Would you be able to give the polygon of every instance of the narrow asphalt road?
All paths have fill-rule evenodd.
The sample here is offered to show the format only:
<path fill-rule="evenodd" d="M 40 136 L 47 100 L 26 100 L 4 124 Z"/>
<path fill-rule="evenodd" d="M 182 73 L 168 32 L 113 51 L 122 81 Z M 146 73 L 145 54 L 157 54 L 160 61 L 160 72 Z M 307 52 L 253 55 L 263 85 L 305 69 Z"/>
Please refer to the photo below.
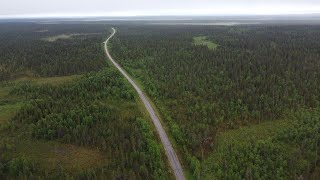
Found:
<path fill-rule="evenodd" d="M 144 104 L 156 128 L 158 134 L 164 147 L 165 151 L 170 163 L 170 165 L 174 172 L 175 178 L 178 180 L 185 180 L 185 178 L 182 167 L 177 155 L 174 150 L 171 143 L 156 114 L 150 103 L 143 92 L 141 90 L 136 84 L 119 65 L 111 56 L 108 50 L 108 43 L 111 38 L 115 35 L 116 31 L 116 29 L 112 28 L 113 32 L 108 39 L 104 42 L 105 44 L 105 50 L 107 55 L 110 60 L 119 71 L 121 72 L 134 88 L 136 90 Z"/>

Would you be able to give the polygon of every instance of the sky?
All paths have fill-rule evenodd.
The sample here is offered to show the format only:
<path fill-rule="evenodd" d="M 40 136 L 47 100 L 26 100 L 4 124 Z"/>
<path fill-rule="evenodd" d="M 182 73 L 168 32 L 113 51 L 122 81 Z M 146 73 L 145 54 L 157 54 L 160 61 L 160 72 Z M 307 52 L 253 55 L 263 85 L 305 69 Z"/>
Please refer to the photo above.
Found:
<path fill-rule="evenodd" d="M 293 14 L 301 14 L 320 13 L 320 0 L 1 0 L 0 11 L 0 17 L 47 17 L 68 16 L 72 17 L 77 16 L 149 16 L 174 15 L 249 15 L 270 15 Z"/>

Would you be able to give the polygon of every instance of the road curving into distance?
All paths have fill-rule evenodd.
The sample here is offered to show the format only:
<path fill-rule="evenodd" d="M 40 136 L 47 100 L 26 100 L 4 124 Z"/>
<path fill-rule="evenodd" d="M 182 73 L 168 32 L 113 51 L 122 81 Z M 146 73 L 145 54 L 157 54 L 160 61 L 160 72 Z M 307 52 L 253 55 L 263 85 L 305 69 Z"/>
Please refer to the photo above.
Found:
<path fill-rule="evenodd" d="M 104 45 L 106 54 L 109 59 L 114 65 L 130 83 L 138 93 L 140 98 L 143 102 L 156 128 L 158 134 L 164 147 L 165 151 L 171 167 L 174 173 L 175 178 L 178 180 L 185 180 L 185 178 L 182 167 L 177 155 L 174 150 L 172 145 L 164 129 L 161 124 L 159 119 L 149 101 L 145 94 L 142 91 L 136 84 L 127 74 L 122 68 L 111 56 L 108 50 L 108 45 L 109 41 L 116 33 L 116 29 L 112 28 L 113 32 L 112 33 L 106 41 L 104 42 L 105 46 Z"/>

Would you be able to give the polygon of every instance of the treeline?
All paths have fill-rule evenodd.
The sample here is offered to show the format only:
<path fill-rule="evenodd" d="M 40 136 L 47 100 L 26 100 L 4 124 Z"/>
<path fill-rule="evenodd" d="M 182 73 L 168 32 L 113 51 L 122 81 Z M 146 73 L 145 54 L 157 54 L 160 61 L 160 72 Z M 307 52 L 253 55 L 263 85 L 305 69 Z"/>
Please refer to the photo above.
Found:
<path fill-rule="evenodd" d="M 8 127 L 1 130 L 15 133 L 24 128 L 24 136 L 32 138 L 47 140 L 55 140 L 64 143 L 95 148 L 98 148 L 108 159 L 107 163 L 101 167 L 93 167 L 82 172 L 69 172 L 65 171 L 60 167 L 52 171 L 44 170 L 31 160 L 26 157 L 22 157 L 0 158 L 0 177 L 5 178 L 15 178 L 19 177 L 34 178 L 51 178 L 102 179 L 164 179 L 168 178 L 161 146 L 157 142 L 153 132 L 148 123 L 142 116 L 136 104 L 135 97 L 135 93 L 129 85 L 115 69 L 108 68 L 96 73 L 90 73 L 73 82 L 57 86 L 48 84 L 44 85 L 33 85 L 30 83 L 23 83 L 15 87 L 10 93 L 13 95 L 17 95 L 25 97 L 26 104 L 18 111 Z M 0 148 L 0 154 L 10 154 L 10 148 Z M 4 147 L 12 146 L 14 150 L 14 143 L 4 143 Z"/>
<path fill-rule="evenodd" d="M 60 76 L 85 73 L 88 72 L 101 70 L 105 65 L 105 55 L 102 47 L 102 43 L 106 34 L 106 25 L 86 25 L 68 24 L 58 25 L 23 24 L 9 24 L 0 24 L 0 81 L 8 80 L 25 76 Z M 44 40 L 48 38 L 61 35 L 64 34 L 68 35 L 77 34 L 81 34 L 79 35 L 70 37 L 70 39 L 58 39 L 57 41 L 51 42 Z"/>
<path fill-rule="evenodd" d="M 150 26 L 120 27 L 117 36 L 112 41 L 112 56 L 135 77 L 140 79 L 147 92 L 156 103 L 170 127 L 171 132 L 181 148 L 186 150 L 187 159 L 196 176 L 199 175 L 197 159 L 204 160 L 214 147 L 215 136 L 218 129 L 235 128 L 243 125 L 265 121 L 284 118 L 289 114 L 302 108 L 317 108 L 320 104 L 320 42 L 320 36 L 319 26 L 285 26 L 263 25 L 255 26 L 200 26 Z M 192 44 L 194 36 L 204 36 L 220 46 L 215 50 L 210 50 L 205 46 L 196 46 Z"/>

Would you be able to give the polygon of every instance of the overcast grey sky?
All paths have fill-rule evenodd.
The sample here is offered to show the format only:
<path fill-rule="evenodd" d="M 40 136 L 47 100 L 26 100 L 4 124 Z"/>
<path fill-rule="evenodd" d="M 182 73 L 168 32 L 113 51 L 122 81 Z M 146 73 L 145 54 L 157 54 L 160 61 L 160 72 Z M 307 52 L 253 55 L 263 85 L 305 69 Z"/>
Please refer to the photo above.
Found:
<path fill-rule="evenodd" d="M 223 15 L 228 14 L 232 15 L 239 14 L 292 14 L 315 13 L 320 13 L 320 0 L 1 0 L 0 7 L 0 17 L 21 16 L 29 17 L 34 16 L 105 16 L 126 16 L 149 15 Z"/>

